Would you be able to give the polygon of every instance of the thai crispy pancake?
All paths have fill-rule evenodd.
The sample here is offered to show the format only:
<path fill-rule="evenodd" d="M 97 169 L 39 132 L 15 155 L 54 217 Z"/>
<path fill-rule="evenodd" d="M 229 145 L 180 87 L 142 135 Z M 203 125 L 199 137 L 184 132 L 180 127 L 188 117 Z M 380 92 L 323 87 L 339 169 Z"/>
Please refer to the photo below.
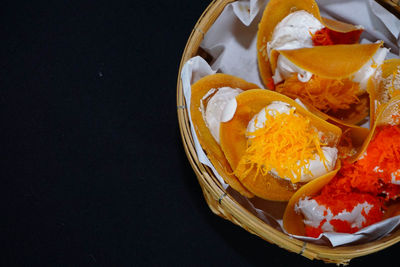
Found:
<path fill-rule="evenodd" d="M 297 66 L 303 69 L 321 77 L 334 79 L 347 78 L 358 71 L 362 66 L 368 62 L 380 47 L 383 44 L 381 43 L 342 45 L 320 46 L 309 48 L 303 48 L 291 50 L 283 50 L 276 52 L 284 56 Z M 274 68 L 275 70 L 276 62 L 271 62 L 273 70 Z"/>
<path fill-rule="evenodd" d="M 246 197 L 253 197 L 254 195 L 247 190 L 233 174 L 233 172 L 223 153 L 219 144 L 215 140 L 205 123 L 203 117 L 201 110 L 201 103 L 203 98 L 211 88 L 217 89 L 223 87 L 239 88 L 243 90 L 253 89 L 260 87 L 255 84 L 250 83 L 237 77 L 225 74 L 216 74 L 203 77 L 191 86 L 191 104 L 190 109 L 192 122 L 199 141 L 211 162 L 218 172 L 231 187 Z"/>
<path fill-rule="evenodd" d="M 298 235 L 305 235 L 305 230 L 303 220 L 303 215 L 296 213 L 294 208 L 296 203 L 302 198 L 307 197 L 312 197 L 318 194 L 324 186 L 332 180 L 336 174 L 330 172 L 330 174 L 312 181 L 300 188 L 293 196 L 290 200 L 285 210 L 283 218 L 283 224 L 286 231 L 291 234 Z M 381 109 L 371 130 L 368 136 L 365 140 L 362 148 L 358 155 L 358 159 L 364 153 L 375 134 L 377 127 L 389 124 L 396 125 L 400 124 L 400 96 L 396 96 L 382 109 Z M 388 212 L 384 215 L 384 219 L 400 214 L 400 204 L 397 203 L 393 205 L 389 205 Z"/>
<path fill-rule="evenodd" d="M 234 171 L 240 171 L 237 173 L 244 173 L 239 168 L 246 168 L 239 163 L 246 150 L 247 146 L 246 130 L 251 119 L 262 109 L 274 101 L 281 101 L 287 103 L 291 106 L 296 108 L 296 112 L 305 117 L 310 118 L 312 125 L 327 136 L 327 143 L 332 146 L 336 145 L 341 134 L 341 129 L 325 121 L 313 114 L 307 111 L 295 101 L 283 95 L 269 90 L 256 89 L 249 90 L 240 94 L 236 97 L 237 107 L 236 111 L 233 117 L 230 121 L 221 123 L 220 134 L 220 140 L 222 149 L 231 167 Z M 264 199 L 276 201 L 288 201 L 296 190 L 291 182 L 277 177 L 269 173 L 265 175 L 252 169 L 249 174 L 236 176 L 246 188 L 257 196 Z"/>
<path fill-rule="evenodd" d="M 291 50 L 287 50 L 275 51 L 277 55 L 282 55 L 300 68 L 310 72 L 316 76 L 322 78 L 330 85 L 335 86 L 335 82 L 342 84 L 347 84 L 347 88 L 351 88 L 357 84 L 351 81 L 353 75 L 367 63 L 368 63 L 383 43 L 374 43 L 372 44 L 363 44 L 341 45 L 321 46 Z M 305 86 L 315 81 L 311 80 L 305 83 L 301 82 L 296 82 L 292 84 L 283 83 L 277 86 L 276 90 L 293 98 L 300 98 L 312 112 L 324 118 L 329 118 L 339 123 L 356 124 L 366 117 L 369 113 L 369 97 L 366 91 L 355 94 L 359 94 L 357 101 L 348 105 L 347 109 L 341 108 L 324 112 L 316 108 L 314 103 L 311 102 L 304 90 L 296 89 L 292 89 L 296 86 Z M 330 96 L 330 101 L 334 102 L 339 101 L 338 105 L 340 105 L 340 101 L 345 98 L 346 90 L 342 94 Z M 270 63 L 275 68 L 274 61 Z M 348 98 L 353 97 L 349 94 Z"/>
<path fill-rule="evenodd" d="M 321 22 L 327 28 L 339 34 L 344 34 L 348 37 L 349 43 L 357 43 L 362 30 L 353 25 L 321 17 L 317 3 L 313 0 L 298 1 L 294 0 L 288 0 L 284 1 L 280 0 L 270 0 L 265 9 L 261 21 L 259 25 L 257 40 L 258 62 L 260 75 L 265 85 L 269 87 L 269 89 L 273 89 L 273 82 L 271 83 L 274 68 L 271 68 L 266 49 L 266 44 L 271 40 L 274 29 L 279 22 L 292 12 L 302 10 L 306 11 L 311 14 Z M 276 55 L 272 57 L 276 57 Z"/>

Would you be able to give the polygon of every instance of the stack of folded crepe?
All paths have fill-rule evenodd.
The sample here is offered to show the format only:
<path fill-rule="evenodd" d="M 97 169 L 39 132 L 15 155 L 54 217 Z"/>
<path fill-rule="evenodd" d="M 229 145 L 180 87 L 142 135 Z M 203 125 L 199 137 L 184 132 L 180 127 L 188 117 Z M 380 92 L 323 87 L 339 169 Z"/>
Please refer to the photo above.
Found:
<path fill-rule="evenodd" d="M 368 106 L 367 81 L 378 65 L 382 63 L 389 49 L 382 47 L 383 43 L 379 42 L 371 44 L 358 44 L 359 38 L 363 30 L 362 26 L 355 26 L 341 22 L 321 18 L 318 7 L 313 0 L 301 1 L 288 0 L 286 1 L 270 1 L 265 10 L 259 26 L 257 41 L 259 70 L 263 81 L 268 87 L 293 98 L 300 98 L 310 110 L 324 118 L 329 118 L 339 122 L 355 124 L 364 119 L 368 114 Z"/>

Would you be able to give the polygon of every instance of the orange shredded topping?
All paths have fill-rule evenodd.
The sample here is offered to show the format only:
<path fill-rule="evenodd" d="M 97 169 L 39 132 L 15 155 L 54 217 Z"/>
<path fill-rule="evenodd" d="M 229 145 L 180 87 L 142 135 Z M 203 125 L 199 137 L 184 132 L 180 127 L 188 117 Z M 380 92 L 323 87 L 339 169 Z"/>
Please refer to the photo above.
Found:
<path fill-rule="evenodd" d="M 364 156 L 356 162 L 352 164 L 344 160 L 342 168 L 329 184 L 324 187 L 319 195 L 313 198 L 321 205 L 324 205 L 332 211 L 333 216 L 345 210 L 351 211 L 357 204 L 367 202 L 374 207 L 367 213 L 362 214 L 366 220 L 361 227 L 364 227 L 382 220 L 385 207 L 385 201 L 394 200 L 400 196 L 400 186 L 391 182 L 394 176 L 395 181 L 400 181 L 400 141 L 400 130 L 399 126 L 393 126 L 389 125 L 378 128 L 375 136 L 371 141 Z M 352 233 L 360 229 L 351 227 L 348 222 L 332 222 L 331 223 L 334 227 L 336 232 Z M 322 232 L 321 228 L 322 224 L 318 227 L 305 226 L 307 235 L 316 237 Z"/>
<path fill-rule="evenodd" d="M 264 127 L 256 129 L 254 132 L 246 132 L 247 136 L 250 136 L 245 154 L 243 155 L 235 172 L 236 176 L 246 177 L 252 168 L 257 168 L 257 175 L 260 171 L 264 175 L 274 169 L 281 178 L 290 178 L 292 183 L 300 182 L 301 173 L 312 175 L 312 173 L 309 169 L 308 165 L 309 161 L 315 159 L 317 153 L 325 165 L 326 159 L 322 151 L 318 133 L 312 126 L 309 118 L 306 118 L 296 113 L 292 108 L 289 114 L 275 112 L 274 116 L 268 113 L 270 110 L 266 109 L 266 122 Z"/>
<path fill-rule="evenodd" d="M 276 91 L 287 95 L 291 97 L 299 97 L 302 101 L 310 103 L 318 109 L 324 112 L 332 111 L 336 112 L 337 110 L 350 108 L 350 105 L 359 102 L 357 95 L 359 91 L 359 84 L 354 82 L 347 78 L 339 80 L 323 78 L 315 75 L 307 82 L 302 82 L 298 80 L 297 75 L 293 75 L 282 83 L 276 86 Z"/>

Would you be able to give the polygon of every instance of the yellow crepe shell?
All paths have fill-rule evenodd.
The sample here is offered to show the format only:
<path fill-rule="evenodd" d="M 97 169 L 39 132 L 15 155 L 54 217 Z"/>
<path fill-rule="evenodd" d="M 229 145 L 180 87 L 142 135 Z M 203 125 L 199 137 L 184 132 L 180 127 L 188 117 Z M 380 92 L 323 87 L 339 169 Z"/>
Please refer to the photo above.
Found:
<path fill-rule="evenodd" d="M 245 134 L 249 121 L 263 108 L 273 101 L 281 101 L 287 103 L 295 108 L 302 115 L 310 118 L 313 126 L 326 135 L 327 139 L 328 145 L 334 146 L 338 143 L 341 133 L 341 129 L 325 121 L 306 110 L 295 101 L 283 95 L 273 91 L 261 89 L 249 90 L 240 94 L 236 97 L 237 107 L 234 117 L 230 121 L 221 123 L 220 132 L 220 141 L 222 149 L 233 171 L 238 167 L 240 159 L 244 154 L 247 147 L 247 139 Z M 244 177 L 238 177 L 241 183 L 251 192 L 258 197 L 269 200 L 278 201 L 288 201 L 296 190 L 289 181 L 277 178 L 269 174 L 263 176 L 260 172 L 257 176 L 256 171 L 252 169 L 252 172 Z"/>
<path fill-rule="evenodd" d="M 376 116 L 379 112 L 380 109 L 384 108 L 384 105 L 393 97 L 400 94 L 400 59 L 388 59 L 390 60 L 385 60 L 383 64 L 379 66 L 374 75 L 369 81 L 367 90 L 370 96 L 370 125 L 373 125 Z"/>
<path fill-rule="evenodd" d="M 202 98 L 206 95 L 209 90 L 214 88 L 217 89 L 223 87 L 239 88 L 245 90 L 256 88 L 260 87 L 237 77 L 225 74 L 215 74 L 203 77 L 191 86 L 191 104 L 190 109 L 192 122 L 199 141 L 211 162 L 218 172 L 231 187 L 246 197 L 253 197 L 253 194 L 248 191 L 232 173 L 233 172 L 222 151 L 220 145 L 216 142 L 204 121 L 203 116 L 200 110 Z"/>
<path fill-rule="evenodd" d="M 321 77 L 335 79 L 347 78 L 358 71 L 362 66 L 368 62 L 382 45 L 382 41 L 378 43 L 366 44 L 336 45 L 322 46 L 317 46 L 310 48 L 303 48 L 297 49 L 276 51 L 280 54 L 284 56 L 297 66 Z"/>

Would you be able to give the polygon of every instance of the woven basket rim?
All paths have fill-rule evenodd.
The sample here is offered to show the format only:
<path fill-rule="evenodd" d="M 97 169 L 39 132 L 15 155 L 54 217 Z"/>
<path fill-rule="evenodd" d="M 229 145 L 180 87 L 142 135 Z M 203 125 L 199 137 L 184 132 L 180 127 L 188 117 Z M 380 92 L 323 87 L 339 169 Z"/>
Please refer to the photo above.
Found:
<path fill-rule="evenodd" d="M 213 173 L 210 168 L 199 162 L 191 133 L 189 120 L 186 103 L 183 94 L 183 90 L 181 78 L 181 73 L 183 66 L 189 59 L 198 54 L 198 50 L 201 42 L 205 34 L 223 10 L 227 4 L 237 1 L 235 0 L 213 0 L 199 18 L 187 41 L 180 63 L 177 82 L 177 113 L 181 137 L 186 155 L 195 173 L 209 207 L 216 214 L 238 225 L 248 231 L 271 243 L 275 244 L 289 251 L 300 254 L 309 259 L 317 259 L 322 260 L 327 263 L 348 264 L 351 259 L 373 253 L 388 247 L 400 241 L 400 229 L 399 229 L 380 239 L 362 244 L 334 247 L 314 244 L 295 239 L 274 228 L 258 218 L 239 204 L 230 194 L 226 192 Z"/>

